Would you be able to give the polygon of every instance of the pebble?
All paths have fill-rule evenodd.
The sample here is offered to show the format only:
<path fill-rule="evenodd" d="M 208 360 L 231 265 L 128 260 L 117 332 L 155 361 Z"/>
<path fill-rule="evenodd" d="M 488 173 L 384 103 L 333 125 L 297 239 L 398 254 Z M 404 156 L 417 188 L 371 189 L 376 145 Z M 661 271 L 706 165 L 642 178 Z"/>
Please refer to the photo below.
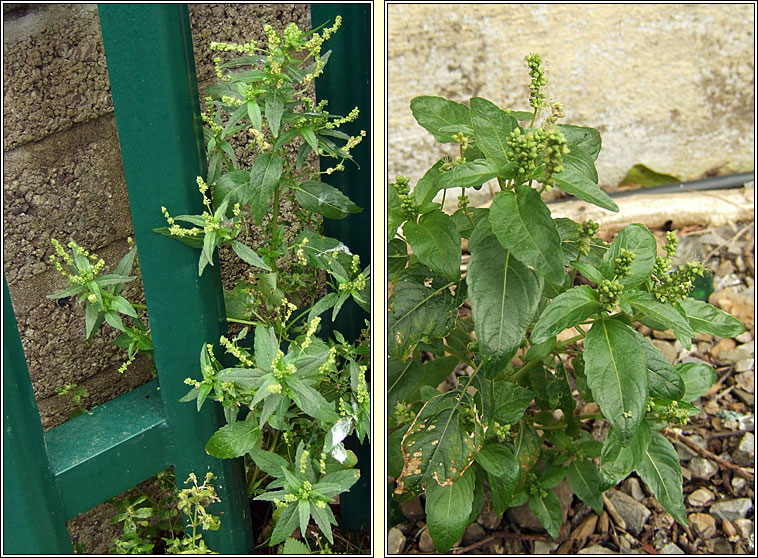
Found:
<path fill-rule="evenodd" d="M 749 539 L 753 533 L 754 525 L 752 520 L 743 518 L 732 521 L 739 534 L 743 539 Z"/>
<path fill-rule="evenodd" d="M 737 361 L 735 364 L 735 372 L 746 372 L 754 369 L 754 362 L 755 364 L 754 358 L 748 358 Z"/>
<path fill-rule="evenodd" d="M 631 496 L 640 503 L 643 500 L 645 496 L 640 486 L 638 479 L 633 477 L 629 477 L 624 481 L 623 486 L 627 494 Z"/>
<path fill-rule="evenodd" d="M 601 545 L 596 544 L 589 547 L 587 547 L 578 551 L 578 554 L 618 554 L 618 553 L 608 548 Z"/>
<path fill-rule="evenodd" d="M 682 473 L 683 481 L 685 481 L 689 482 L 692 478 L 692 474 L 688 467 L 682 467 Z"/>
<path fill-rule="evenodd" d="M 729 338 L 723 338 L 714 345 L 711 350 L 711 356 L 715 359 L 717 359 L 721 353 L 723 351 L 732 349 L 736 347 L 736 343 L 733 339 Z"/>
<path fill-rule="evenodd" d="M 498 528 L 502 520 L 502 514 L 498 514 L 492 507 L 490 494 L 486 491 L 485 496 L 485 501 L 483 509 L 476 521 L 486 529 L 494 530 Z"/>
<path fill-rule="evenodd" d="M 659 554 L 685 554 L 683 550 L 673 542 L 670 542 L 665 545 L 659 550 Z"/>
<path fill-rule="evenodd" d="M 522 528 L 534 531 L 544 531 L 544 527 L 539 519 L 530 511 L 528 504 L 524 504 L 519 506 L 509 508 L 505 514 L 507 519 Z"/>
<path fill-rule="evenodd" d="M 652 333 L 654 339 L 665 340 L 675 340 L 676 338 L 675 334 L 671 330 L 667 330 L 663 331 L 654 330 Z"/>
<path fill-rule="evenodd" d="M 728 349 L 720 351 L 717 356 L 714 357 L 717 363 L 724 364 L 726 365 L 735 363 L 743 360 L 752 358 L 754 355 L 753 347 L 746 344 L 742 344 L 732 349 Z"/>
<path fill-rule="evenodd" d="M 741 389 L 736 388 L 732 391 L 737 397 L 741 401 L 746 405 L 750 406 L 754 406 L 754 394 L 745 391 Z"/>
<path fill-rule="evenodd" d="M 706 539 L 711 538 L 716 532 L 716 522 L 714 516 L 704 513 L 691 513 L 688 517 L 690 527 L 696 536 Z"/>
<path fill-rule="evenodd" d="M 651 511 L 645 506 L 626 494 L 617 490 L 611 489 L 606 494 L 620 516 L 624 519 L 628 531 L 636 536 L 641 532 L 646 522 L 651 514 Z"/>
<path fill-rule="evenodd" d="M 432 538 L 427 527 L 422 533 L 419 540 L 418 546 L 420 552 L 431 553 L 436 551 Z"/>
<path fill-rule="evenodd" d="M 702 457 L 697 456 L 691 459 L 688 467 L 691 472 L 693 477 L 706 480 L 711 478 L 718 472 L 718 468 L 710 461 Z"/>
<path fill-rule="evenodd" d="M 680 442 L 675 442 L 675 446 L 680 460 L 683 461 L 688 461 L 698 455 L 688 447 Z M 701 448 L 706 449 L 707 443 L 700 435 L 694 435 L 688 438 Z"/>
<path fill-rule="evenodd" d="M 687 499 L 688 503 L 692 506 L 698 507 L 707 505 L 714 499 L 714 495 L 711 491 L 703 487 L 699 488 L 690 494 Z"/>
<path fill-rule="evenodd" d="M 733 521 L 741 518 L 745 518 L 753 507 L 751 500 L 747 498 L 732 499 L 734 500 L 720 501 L 715 503 L 710 507 L 710 511 L 713 515 L 722 520 L 727 519 Z"/>
<path fill-rule="evenodd" d="M 728 520 L 722 520 L 722 529 L 725 535 L 730 539 L 736 536 L 737 532 L 736 528 L 732 522 Z"/>
<path fill-rule="evenodd" d="M 388 554 L 399 554 L 403 551 L 405 544 L 406 538 L 402 531 L 396 527 L 392 527 L 388 532 L 387 539 L 387 550 Z"/>
<path fill-rule="evenodd" d="M 739 492 L 747 483 L 746 479 L 737 476 L 733 476 L 731 482 L 732 488 L 736 491 L 734 492 Z"/>
<path fill-rule="evenodd" d="M 735 341 L 741 344 L 750 343 L 753 339 L 753 337 L 750 331 L 746 331 L 741 334 L 735 337 L 734 336 Z"/>
<path fill-rule="evenodd" d="M 468 545 L 472 544 L 481 540 L 486 536 L 486 532 L 482 526 L 476 522 L 474 522 L 466 527 L 462 539 L 464 545 Z"/>
<path fill-rule="evenodd" d="M 732 460 L 739 465 L 746 466 L 753 464 L 755 455 L 754 452 L 755 443 L 754 434 L 750 432 L 746 432 L 741 439 L 739 444 L 732 454 Z"/>
<path fill-rule="evenodd" d="M 733 550 L 731 545 L 724 539 L 719 537 L 719 538 L 713 540 L 712 545 L 714 554 L 719 555 L 733 554 Z"/>
<path fill-rule="evenodd" d="M 755 375 L 753 370 L 734 375 L 734 378 L 737 386 L 741 389 L 748 393 L 754 393 L 755 385 L 754 386 L 755 379 Z"/>
<path fill-rule="evenodd" d="M 541 541 L 539 540 L 534 542 L 534 554 L 549 554 L 558 547 L 558 542 L 549 541 Z"/>
<path fill-rule="evenodd" d="M 653 345 L 657 347 L 669 361 L 672 365 L 676 360 L 678 354 L 673 344 L 667 341 L 658 339 L 653 339 L 652 341 Z"/>

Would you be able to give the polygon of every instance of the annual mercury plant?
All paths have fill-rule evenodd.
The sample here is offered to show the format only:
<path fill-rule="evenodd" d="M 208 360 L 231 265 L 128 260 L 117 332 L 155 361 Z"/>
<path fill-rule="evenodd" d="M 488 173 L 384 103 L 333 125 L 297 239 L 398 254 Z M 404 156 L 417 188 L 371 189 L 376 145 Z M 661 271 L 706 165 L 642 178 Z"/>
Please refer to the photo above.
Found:
<path fill-rule="evenodd" d="M 204 133 L 209 164 L 208 176 L 195 179 L 204 210 L 200 215 L 172 215 L 170 206 L 159 208 L 168 225 L 154 231 L 198 249 L 198 275 L 217 263 L 216 249 L 227 244 L 250 268 L 249 277 L 224 293 L 227 321 L 246 326 L 232 338 L 210 339 L 199 349 L 199 370 L 184 381 L 191 388 L 182 401 L 195 401 L 198 411 L 208 399 L 222 405 L 227 423 L 207 441 L 206 452 L 221 459 L 244 457 L 250 495 L 274 503 L 274 528 L 267 543 L 272 546 L 284 542 L 298 527 L 304 535 L 311 519 L 331 544 L 336 520 L 329 505 L 358 480 L 357 457 L 342 444 L 353 433 L 362 442 L 370 433 L 370 397 L 366 376 L 370 363 L 370 324 L 351 342 L 335 328 L 329 338 L 319 335 L 323 318 L 335 319 L 349 298 L 370 312 L 370 268 L 340 240 L 323 236 L 316 225 L 322 218 L 339 219 L 362 210 L 338 189 L 321 180 L 353 163 L 351 152 L 363 139 L 366 131 L 351 135 L 341 129 L 358 118 L 358 106 L 344 116 L 328 112 L 326 99 L 317 101 L 309 95 L 309 86 L 322 72 L 331 53 L 322 53 L 322 45 L 341 27 L 339 15 L 332 26 L 305 31 L 290 23 L 281 34 L 269 25 L 265 25 L 266 43 L 212 43 L 218 83 L 205 92 Z M 118 293 L 127 280 L 137 251 L 132 248 L 111 275 L 100 275 L 105 266 L 71 241 L 72 256 L 55 243 L 58 265 L 71 286 L 52 297 L 79 296 L 86 306 L 86 334 L 89 339 L 104 321 L 123 332 L 115 344 L 128 349 L 128 363 L 140 352 L 152 352 L 150 331 L 135 312 L 145 306 L 131 304 Z M 280 202 L 286 198 L 296 201 L 304 212 L 302 233 L 292 239 L 280 212 Z M 256 250 L 237 239 L 251 225 L 261 227 L 267 242 Z M 322 172 L 313 155 L 336 162 Z M 231 139 L 248 138 L 236 152 Z M 329 291 L 322 295 L 314 286 L 325 281 Z M 130 317 L 135 326 L 126 326 L 119 314 Z M 250 159 L 253 166 L 244 169 L 240 161 Z"/>
<path fill-rule="evenodd" d="M 409 178 L 399 176 L 388 187 L 388 472 L 395 480 L 393 499 L 404 502 L 425 493 L 426 522 L 438 552 L 448 551 L 482 510 L 486 483 L 496 513 L 527 503 L 554 539 L 561 528 L 561 507 L 554 488 L 566 479 L 575 494 L 600 514 L 604 492 L 635 472 L 677 522 L 687 526 L 678 453 L 662 432 L 669 423 L 682 424 L 699 410 L 692 403 L 708 390 L 716 377 L 712 367 L 704 363 L 671 364 L 652 342 L 634 329 L 637 323 L 658 331 L 671 330 L 686 349 L 698 331 L 727 338 L 741 333 L 745 327 L 735 318 L 689 295 L 704 266 L 695 261 L 673 269 L 677 238 L 670 232 L 661 258 L 653 234 L 641 224 L 626 225 L 609 244 L 598 237 L 598 224 L 553 217 L 540 194 L 554 187 L 611 212 L 619 209 L 612 199 L 599 188 L 595 163 L 601 148 L 600 134 L 593 128 L 557 123 L 565 115 L 561 103 L 546 103 L 543 88 L 547 83 L 539 54 L 527 55 L 531 111 L 503 110 L 490 101 L 476 96 L 465 104 L 434 96 L 415 97 L 409 106 L 417 122 L 442 143 L 458 144 L 460 152 L 453 163 L 444 156 L 411 188 Z M 499 188 L 489 208 L 470 208 L 466 192 L 496 178 Z M 459 207 L 451 216 L 433 199 L 442 191 L 443 202 L 450 188 L 459 193 Z M 595 440 L 588 430 L 587 419 L 606 419 L 611 426 L 604 440 Z M 468 370 L 449 391 L 439 392 L 436 386 L 461 367 Z M 577 401 L 597 403 L 599 414 L 579 415 Z M 461 272 L 462 242 L 471 254 L 465 277 Z M 537 125 L 541 110 L 549 106 L 551 112 Z"/>

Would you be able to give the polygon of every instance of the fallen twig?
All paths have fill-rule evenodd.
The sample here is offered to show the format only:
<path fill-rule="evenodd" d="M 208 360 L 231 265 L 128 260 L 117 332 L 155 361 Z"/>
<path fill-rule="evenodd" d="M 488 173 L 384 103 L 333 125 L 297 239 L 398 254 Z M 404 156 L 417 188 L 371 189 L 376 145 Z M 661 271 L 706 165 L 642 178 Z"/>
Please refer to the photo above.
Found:
<path fill-rule="evenodd" d="M 673 430 L 668 429 L 664 429 L 662 434 L 675 441 L 679 441 L 698 454 L 702 457 L 713 461 L 724 467 L 729 469 L 738 475 L 752 483 L 754 480 L 754 474 L 741 466 L 731 463 L 707 450 L 701 447 L 692 441 Z"/>

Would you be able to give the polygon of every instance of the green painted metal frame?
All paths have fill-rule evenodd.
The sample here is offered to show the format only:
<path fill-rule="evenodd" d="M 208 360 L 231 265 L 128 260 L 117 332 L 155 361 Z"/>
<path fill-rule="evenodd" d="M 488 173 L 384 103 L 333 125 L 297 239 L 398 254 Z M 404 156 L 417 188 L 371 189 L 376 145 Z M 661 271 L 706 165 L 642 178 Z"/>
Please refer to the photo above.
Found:
<path fill-rule="evenodd" d="M 3 362 L 4 450 L 15 458 L 3 460 L 4 520 L 3 553 L 58 554 L 73 552 L 65 521 L 173 465 L 179 483 L 192 471 L 200 477 L 213 470 L 221 502 L 214 505 L 214 512 L 222 516 L 221 530 L 204 535 L 210 547 L 224 554 L 247 554 L 253 552 L 253 538 L 242 461 L 214 459 L 205 452 L 204 443 L 224 422 L 219 407 L 206 405 L 199 414 L 193 405 L 178 402 L 187 389 L 182 380 L 198 368 L 198 354 L 202 344 L 227 332 L 218 266 L 207 268 L 202 277 L 197 277 L 197 251 L 151 232 L 165 223 L 158 207 L 165 204 L 175 215 L 202 212 L 201 200 L 194 179 L 207 173 L 187 5 L 126 5 L 102 4 L 99 11 L 129 197 L 153 339 L 159 378 L 43 434 L 8 290 L 4 280 L 4 353 Z M 369 49 L 370 6 L 366 5 L 312 6 L 314 25 L 343 14 L 343 43 L 331 45 L 334 50 L 354 52 L 357 39 L 368 48 L 364 61 L 345 60 L 333 53 L 333 70 L 320 79 L 319 91 L 327 90 L 333 111 L 347 113 L 352 108 L 333 95 L 345 85 L 339 67 L 360 71 L 365 101 L 357 101 L 352 92 L 347 102 L 366 106 L 356 128 L 370 130 Z M 355 154 L 361 168 L 334 182 L 364 207 L 370 207 L 370 150 L 365 143 Z M 362 470 L 362 485 L 343 497 L 343 516 L 350 515 L 345 527 L 358 528 L 368 523 L 369 466 Z M 332 234 L 346 240 L 368 262 L 369 240 L 350 231 L 365 231 L 368 213 Z M 368 445 L 357 449 L 361 462 L 370 463 Z M 363 318 L 353 310 L 352 328 L 359 331 Z"/>

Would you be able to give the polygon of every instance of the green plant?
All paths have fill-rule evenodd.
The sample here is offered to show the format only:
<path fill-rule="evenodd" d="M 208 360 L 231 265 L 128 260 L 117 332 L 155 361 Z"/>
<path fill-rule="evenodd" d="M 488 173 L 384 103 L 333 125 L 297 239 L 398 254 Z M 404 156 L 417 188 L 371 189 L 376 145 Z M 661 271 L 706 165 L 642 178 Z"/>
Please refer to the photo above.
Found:
<path fill-rule="evenodd" d="M 207 442 L 206 451 L 219 458 L 245 457 L 249 490 L 257 499 L 275 502 L 275 524 L 269 545 L 280 544 L 299 527 L 303 533 L 311 518 L 332 544 L 331 524 L 337 524 L 328 504 L 352 486 L 359 477 L 355 455 L 344 448 L 343 440 L 354 432 L 361 443 L 370 432 L 370 400 L 366 376 L 370 361 L 370 325 L 351 341 L 334 328 L 329 338 L 318 338 L 323 314 L 329 312 L 333 321 L 349 299 L 370 312 L 370 269 L 339 240 L 320 234 L 321 219 L 340 219 L 362 210 L 345 195 L 320 179 L 342 170 L 366 132 L 350 135 L 339 129 L 357 119 L 358 107 L 345 116 L 328 113 L 326 100 L 316 102 L 308 92 L 313 80 L 321 73 L 330 53 L 321 54 L 322 45 L 342 24 L 339 16 L 331 27 L 304 32 L 292 23 L 281 34 L 265 24 L 266 44 L 211 43 L 212 50 L 238 55 L 222 63 L 221 56 L 214 58 L 219 82 L 206 92 L 204 118 L 209 174 L 196 180 L 204 208 L 202 214 L 171 216 L 168 208 L 160 208 L 168 224 L 154 231 L 199 249 L 198 275 L 218 262 L 216 250 L 229 248 L 251 268 L 246 279 L 224 293 L 227 320 L 242 330 L 200 346 L 200 376 L 185 380 L 192 387 L 182 401 L 194 401 L 199 411 L 207 399 L 222 404 L 227 423 Z M 70 257 L 56 241 L 53 259 L 71 286 L 51 297 L 79 296 L 85 304 L 88 340 L 104 322 L 123 332 L 115 344 L 128 349 L 129 364 L 139 352 L 152 352 L 151 332 L 141 322 L 135 309 L 145 309 L 118 295 L 136 255 L 133 248 L 110 275 L 100 275 L 105 263 L 88 254 L 72 240 Z M 300 222 L 294 228 L 279 210 L 285 198 L 298 203 Z M 260 227 L 266 242 L 256 249 L 239 240 L 251 226 Z M 320 172 L 315 157 L 335 159 L 334 166 Z M 134 326 L 126 327 L 119 314 L 132 318 Z"/>
<path fill-rule="evenodd" d="M 497 513 L 526 502 L 555 539 L 561 525 L 561 508 L 554 488 L 566 478 L 575 494 L 599 513 L 605 491 L 635 471 L 669 513 L 682 525 L 687 525 L 677 453 L 660 431 L 670 422 L 682 423 L 699 410 L 692 404 L 715 380 L 715 370 L 703 363 L 670 364 L 665 356 L 633 327 L 639 322 L 655 330 L 671 330 L 687 349 L 697 331 L 729 337 L 745 331 L 738 319 L 688 296 L 703 266 L 695 261 L 671 270 L 677 241 L 672 232 L 660 257 L 653 234 L 639 223 L 623 228 L 610 245 L 597 237 L 597 224 L 552 217 L 540 194 L 553 186 L 612 212 L 619 208 L 598 186 L 595 164 L 602 142 L 596 129 L 556 123 L 564 115 L 561 104 L 551 103 L 549 115 L 535 128 L 539 112 L 546 106 L 541 88 L 546 84 L 539 55 L 526 56 L 532 79 L 529 112 L 503 110 L 488 100 L 474 96 L 468 105 L 437 97 L 415 97 L 410 104 L 414 116 L 440 143 L 458 143 L 461 153 L 454 161 L 443 157 L 410 189 L 409 180 L 400 176 L 388 186 L 388 267 L 389 283 L 388 342 L 389 474 L 397 478 L 393 498 L 403 501 L 425 492 L 427 524 L 438 551 L 448 550 L 481 511 L 485 482 Z M 495 178 L 500 188 L 488 209 L 470 207 L 465 189 L 478 187 Z M 433 198 L 453 187 L 460 190 L 458 210 L 449 216 Z M 611 427 L 604 441 L 594 440 L 583 420 L 605 418 Z M 442 393 L 435 387 L 460 366 L 467 370 L 456 385 Z M 579 415 L 574 387 L 583 402 L 596 402 L 600 413 Z M 460 271 L 463 240 L 471 255 L 464 278 Z"/>
<path fill-rule="evenodd" d="M 75 383 L 69 383 L 56 387 L 56 393 L 62 397 L 69 396 L 76 407 L 76 408 L 71 414 L 69 418 L 73 418 L 85 413 L 92 414 L 92 412 L 87 410 L 85 406 L 82 403 L 82 399 L 89 397 L 89 392 L 84 388 Z"/>

